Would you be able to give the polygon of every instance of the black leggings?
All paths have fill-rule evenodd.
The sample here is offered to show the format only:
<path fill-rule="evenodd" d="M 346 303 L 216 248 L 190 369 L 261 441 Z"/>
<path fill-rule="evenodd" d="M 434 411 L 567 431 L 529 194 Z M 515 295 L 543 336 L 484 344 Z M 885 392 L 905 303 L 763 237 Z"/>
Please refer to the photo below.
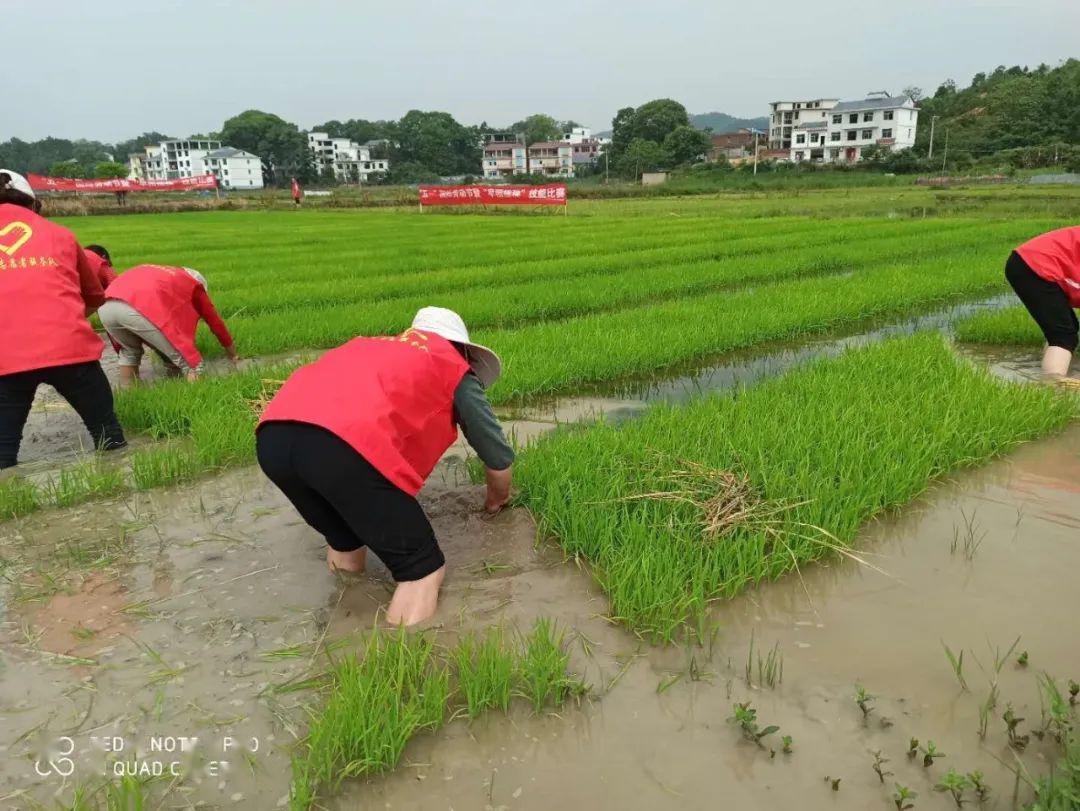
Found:
<path fill-rule="evenodd" d="M 1036 274 L 1015 250 L 1006 261 L 1005 277 L 1043 333 L 1048 346 L 1060 347 L 1072 352 L 1077 348 L 1080 324 L 1065 292 L 1055 283 L 1046 280 Z"/>
<path fill-rule="evenodd" d="M 381 559 L 398 582 L 418 580 L 440 569 L 446 563 L 431 526 L 417 500 L 390 482 L 350 445 L 334 434 L 315 425 L 293 422 L 268 422 L 259 427 L 256 440 L 258 461 L 265 474 L 279 487 L 309 525 L 324 536 L 329 546 L 338 551 L 351 551 L 367 546 Z"/>
<path fill-rule="evenodd" d="M 0 376 L 0 469 L 16 465 L 23 432 L 38 385 L 45 384 L 52 386 L 75 409 L 90 433 L 96 449 L 111 450 L 123 447 L 127 444 L 114 411 L 112 392 L 107 378 L 98 361 L 93 361 L 33 370 Z"/>

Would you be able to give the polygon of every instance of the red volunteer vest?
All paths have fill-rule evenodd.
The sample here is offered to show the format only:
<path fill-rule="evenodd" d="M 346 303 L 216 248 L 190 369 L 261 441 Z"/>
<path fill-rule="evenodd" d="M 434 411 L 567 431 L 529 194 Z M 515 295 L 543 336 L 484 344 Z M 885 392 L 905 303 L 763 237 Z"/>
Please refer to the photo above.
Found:
<path fill-rule="evenodd" d="M 106 298 L 124 301 L 156 326 L 193 369 L 203 359 L 195 346 L 196 331 L 200 318 L 192 302 L 194 292 L 199 283 L 181 268 L 155 265 L 140 265 L 132 268 L 119 275 L 106 292 Z"/>
<path fill-rule="evenodd" d="M 82 297 L 78 268 L 79 245 L 71 232 L 20 206 L 0 203 L 0 375 L 70 364 L 100 360 L 104 345 L 85 318 L 86 305 Z"/>
<path fill-rule="evenodd" d="M 101 257 L 96 253 L 84 249 L 83 253 L 87 261 L 93 269 L 100 283 L 104 291 L 117 277 L 115 270 Z"/>
<path fill-rule="evenodd" d="M 1040 235 L 1019 246 L 1016 251 L 1037 275 L 1058 285 L 1065 292 L 1072 307 L 1080 307 L 1080 226 L 1059 229 Z"/>
<path fill-rule="evenodd" d="M 267 406 L 259 422 L 290 421 L 313 424 L 325 428 L 349 444 L 392 483 L 414 497 L 446 449 L 456 440 L 457 430 L 453 416 L 454 391 L 470 367 L 449 341 L 431 333 L 409 330 L 397 337 L 357 338 L 323 355 L 319 360 L 294 372 Z"/>

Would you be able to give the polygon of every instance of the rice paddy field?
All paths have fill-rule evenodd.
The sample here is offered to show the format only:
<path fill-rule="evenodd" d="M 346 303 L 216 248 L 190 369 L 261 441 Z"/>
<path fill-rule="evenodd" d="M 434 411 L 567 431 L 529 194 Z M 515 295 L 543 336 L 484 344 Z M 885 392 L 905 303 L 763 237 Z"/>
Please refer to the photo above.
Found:
<path fill-rule="evenodd" d="M 117 411 L 133 446 L 119 458 L 89 454 L 75 414 L 46 392 L 30 417 L 18 472 L 0 482 L 0 808 L 713 808 L 719 795 L 735 808 L 1080 808 L 1078 593 L 1080 453 L 1077 394 L 1033 382 L 1041 338 L 1003 282 L 1004 259 L 1019 241 L 1080 219 L 1080 193 L 1067 189 L 922 190 L 892 188 L 576 202 L 566 217 L 503 212 L 425 213 L 407 209 L 202 212 L 62 219 L 83 241 L 106 244 L 120 268 L 148 261 L 200 269 L 244 359 L 233 371 L 207 331 L 198 337 L 212 372 L 193 385 L 159 379 L 117 395 Z M 468 448 L 455 445 L 420 496 L 449 561 L 440 614 L 409 633 L 380 627 L 392 582 L 378 561 L 360 578 L 327 573 L 319 539 L 253 465 L 258 408 L 295 366 L 356 335 L 400 332 L 421 305 L 451 306 L 504 361 L 504 375 L 488 394 L 520 450 L 513 509 L 488 519 Z"/>

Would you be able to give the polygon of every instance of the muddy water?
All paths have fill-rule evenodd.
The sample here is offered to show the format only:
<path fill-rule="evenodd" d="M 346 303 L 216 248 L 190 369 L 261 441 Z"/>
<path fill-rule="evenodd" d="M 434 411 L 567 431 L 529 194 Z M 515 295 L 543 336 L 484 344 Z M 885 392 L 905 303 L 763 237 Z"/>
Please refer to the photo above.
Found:
<path fill-rule="evenodd" d="M 443 606 L 432 626 L 449 643 L 461 629 L 500 623 L 526 628 L 536 616 L 555 617 L 569 635 L 573 666 L 594 686 L 591 699 L 554 717 L 533 717 L 521 710 L 469 724 L 459 720 L 408 745 L 402 767 L 386 778 L 350 785 L 335 807 L 476 808 L 620 807 L 625 808 L 884 808 L 885 792 L 871 769 L 871 750 L 881 749 L 897 779 L 921 793 L 920 807 L 949 807 L 930 785 L 947 767 L 983 770 L 1000 796 L 1012 792 L 1011 776 L 994 757 L 1010 760 L 998 708 L 985 745 L 976 737 L 977 709 L 989 682 L 974 660 L 990 668 L 988 642 L 1005 650 L 1018 635 L 1032 662 L 1026 671 L 1009 662 L 999 676 L 1001 696 L 1030 720 L 1040 717 L 1035 672 L 1044 669 L 1060 678 L 1080 676 L 1080 647 L 1070 641 L 1071 620 L 1080 608 L 1072 577 L 1079 564 L 1080 428 L 1061 438 L 1023 448 L 1008 459 L 939 487 L 896 518 L 870 526 L 857 542 L 880 572 L 851 562 L 823 564 L 724 604 L 716 612 L 717 635 L 708 649 L 652 648 L 605 620 L 606 602 L 588 574 L 536 539 L 533 521 L 519 510 L 488 519 L 479 512 L 481 489 L 458 483 L 461 467 L 447 464 L 422 496 L 450 561 Z M 345 582 L 327 573 L 319 540 L 256 471 L 244 470 L 174 492 L 45 515 L 5 526 L 3 557 L 24 559 L 68 584 L 57 596 L 5 590 L 0 629 L 0 807 L 29 807 L 29 797 L 43 802 L 72 781 L 34 775 L 34 761 L 64 734 L 76 741 L 76 778 L 98 779 L 117 756 L 104 751 L 105 738 L 123 739 L 123 762 L 178 764 L 184 779 L 158 784 L 175 798 L 212 807 L 274 808 L 288 790 L 288 747 L 302 731 L 307 692 L 274 694 L 269 688 L 322 669 L 313 644 L 370 628 L 390 591 L 388 576 L 375 560 L 366 576 Z M 726 721 L 733 702 L 748 700 L 795 741 L 794 754 L 773 756 L 742 740 Z M 783 682 L 775 689 L 746 686 L 743 673 L 751 632 L 760 649 L 778 644 L 784 656 Z M 122 545 L 92 566 L 55 566 L 56 553 L 95 538 L 115 538 L 123 527 Z M 948 758 L 928 772 L 903 754 L 910 736 L 934 740 Z M 941 641 L 965 650 L 970 693 L 961 693 L 942 652 Z M 152 736 L 199 737 L 193 752 L 180 755 L 147 751 Z M 867 724 L 851 698 L 856 680 L 879 698 Z M 1035 741 L 1024 759 L 1043 771 L 1052 751 Z M 226 736 L 259 748 L 250 757 L 223 749 Z M 968 521 L 979 546 L 969 561 L 962 548 Z M 40 584 L 34 573 L 8 569 L 8 576 Z M 681 673 L 682 677 L 661 694 L 656 688 Z M 824 776 L 842 778 L 834 794 Z"/>
<path fill-rule="evenodd" d="M 388 778 L 353 788 L 337 807 L 446 808 L 867 808 L 888 806 L 887 792 L 872 769 L 873 751 L 881 749 L 892 777 L 921 794 L 918 807 L 950 807 L 951 801 L 933 792 L 933 784 L 947 768 L 984 771 L 998 798 L 984 807 L 1009 808 L 1015 779 L 1000 761 L 1013 762 L 1000 716 L 1007 701 L 1037 726 L 1040 708 L 1035 671 L 1045 670 L 1061 680 L 1080 674 L 1080 649 L 1071 632 L 1080 603 L 1074 577 L 1080 562 L 1080 428 L 1064 437 L 1024 448 L 1009 459 L 935 489 L 901 516 L 869 526 L 857 543 L 877 570 L 852 562 L 823 564 L 724 604 L 715 613 L 719 631 L 711 651 L 636 647 L 627 635 L 603 630 L 576 593 L 564 591 L 545 609 L 587 635 L 597 633 L 600 642 L 592 659 L 575 647 L 575 664 L 586 672 L 603 697 L 558 719 L 519 717 L 453 725 L 443 734 L 421 738 L 407 752 L 406 765 Z M 753 701 L 763 724 L 776 724 L 794 739 L 794 753 L 774 755 L 742 740 L 728 723 L 733 701 Z M 978 706 L 988 691 L 995 648 L 1004 653 L 1018 636 L 1031 661 L 1026 670 L 1015 664 L 1015 652 L 997 676 L 1001 697 L 984 743 L 978 738 Z M 783 682 L 775 689 L 745 683 L 744 670 L 751 633 L 761 648 L 779 645 L 784 657 Z M 934 741 L 947 758 L 928 770 L 905 755 L 910 737 Z M 967 651 L 965 673 L 971 691 L 962 692 L 946 661 L 941 642 Z M 526 599 L 533 587 L 502 584 L 503 593 L 516 598 L 511 617 L 522 620 L 530 611 Z M 1053 747 L 1033 742 L 1024 757 L 1032 770 L 1045 771 Z M 856 681 L 878 697 L 866 722 L 852 698 Z M 695 656 L 699 681 L 686 676 L 659 695 L 657 687 L 678 673 L 688 673 L 690 655 Z M 362 622 L 372 609 L 358 601 L 349 614 Z M 970 558 L 964 553 L 965 526 L 978 544 Z M 609 693 L 603 688 L 627 661 L 629 666 Z M 493 617 L 471 617 L 465 612 L 465 625 L 487 624 Z M 836 793 L 824 777 L 842 779 Z"/>
<path fill-rule="evenodd" d="M 868 345 L 894 336 L 929 330 L 949 331 L 955 320 L 980 311 L 1000 308 L 1014 302 L 1010 296 L 996 296 L 991 298 L 943 308 L 902 320 L 888 319 L 872 320 L 847 330 L 838 331 L 808 340 L 769 342 L 763 346 L 724 354 L 720 360 L 700 362 L 659 375 L 584 388 L 584 394 L 549 399 L 520 406 L 500 408 L 501 416 L 513 423 L 519 421 L 554 424 L 570 422 L 602 416 L 615 421 L 640 414 L 648 405 L 658 402 L 678 403 L 703 393 L 725 390 L 776 375 L 817 358 L 834 356 L 848 349 Z M 1026 356 L 1008 357 L 1007 353 L 1001 356 L 1002 363 L 1026 364 Z M 532 435 L 535 425 L 519 429 L 524 436 Z"/>

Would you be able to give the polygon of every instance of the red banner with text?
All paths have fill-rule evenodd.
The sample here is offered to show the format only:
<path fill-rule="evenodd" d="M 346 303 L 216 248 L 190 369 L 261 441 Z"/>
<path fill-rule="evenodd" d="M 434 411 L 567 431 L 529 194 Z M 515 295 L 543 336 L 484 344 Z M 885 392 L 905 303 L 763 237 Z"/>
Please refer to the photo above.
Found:
<path fill-rule="evenodd" d="M 419 201 L 421 205 L 552 205 L 565 206 L 567 202 L 566 184 L 548 184 L 539 186 L 525 185 L 494 185 L 442 186 L 420 185 L 419 190 Z"/>
<path fill-rule="evenodd" d="M 216 177 L 212 174 L 169 180 L 87 179 L 57 178 L 27 173 L 27 179 L 32 189 L 37 191 L 78 192 L 99 192 L 103 193 L 114 192 L 157 191 L 184 191 L 196 189 L 215 189 L 217 185 Z"/>

